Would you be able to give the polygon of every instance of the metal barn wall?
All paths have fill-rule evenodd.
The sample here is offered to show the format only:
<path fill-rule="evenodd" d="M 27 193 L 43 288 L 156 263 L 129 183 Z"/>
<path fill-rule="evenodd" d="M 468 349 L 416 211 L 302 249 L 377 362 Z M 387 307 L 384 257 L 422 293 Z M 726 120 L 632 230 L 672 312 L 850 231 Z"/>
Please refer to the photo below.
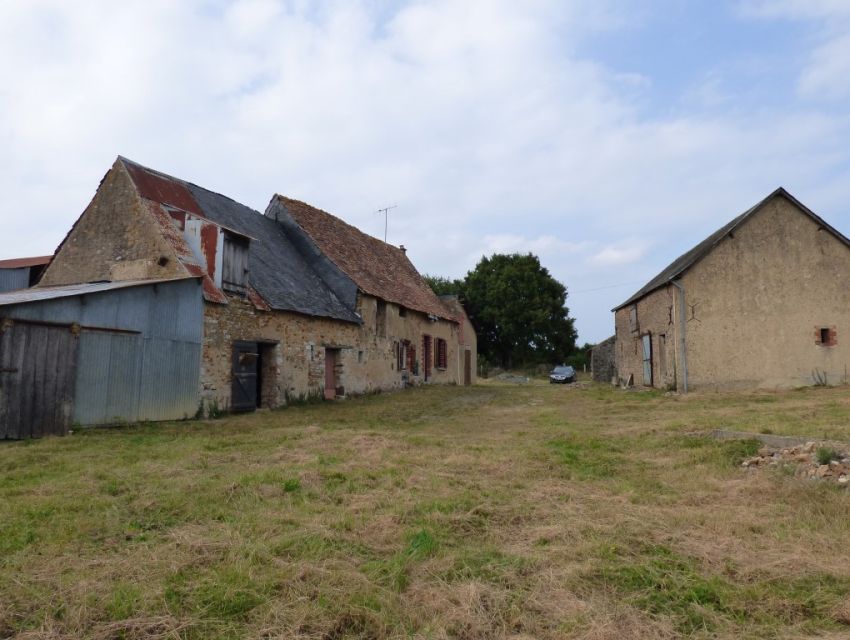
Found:
<path fill-rule="evenodd" d="M 29 284 L 30 268 L 26 268 L 4 269 L 0 269 L 0 292 L 12 291 L 27 288 Z"/>
<path fill-rule="evenodd" d="M 59 323 L 77 323 L 81 326 L 75 393 L 74 422 L 83 425 L 111 424 L 136 421 L 179 419 L 192 416 L 197 412 L 203 323 L 203 304 L 199 280 L 190 279 L 127 288 L 22 304 L 2 309 L 2 315 L 14 318 Z"/>

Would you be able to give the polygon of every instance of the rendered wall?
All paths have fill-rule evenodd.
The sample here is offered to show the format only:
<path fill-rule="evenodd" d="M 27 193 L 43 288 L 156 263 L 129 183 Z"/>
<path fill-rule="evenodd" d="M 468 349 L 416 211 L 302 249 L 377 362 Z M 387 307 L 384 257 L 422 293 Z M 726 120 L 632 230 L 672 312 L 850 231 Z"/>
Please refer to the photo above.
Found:
<path fill-rule="evenodd" d="M 814 384 L 814 371 L 825 373 L 830 384 L 846 382 L 850 363 L 850 292 L 847 275 L 850 271 L 850 249 L 785 198 L 777 198 L 768 203 L 682 278 L 686 291 L 688 317 L 686 337 L 690 388 L 783 388 Z M 820 345 L 818 333 L 821 327 L 833 330 L 836 343 L 832 346 Z"/>
<path fill-rule="evenodd" d="M 815 384 L 819 379 L 834 385 L 850 381 L 850 294 L 846 274 L 850 273 L 850 248 L 782 196 L 771 200 L 680 277 L 685 291 L 685 339 L 689 390 L 710 390 L 794 387 Z M 671 284 L 638 301 L 639 332 L 629 331 L 629 306 L 615 313 L 617 374 L 623 381 L 632 373 L 636 384 L 642 384 L 641 336 L 648 331 L 652 335 L 653 353 L 667 352 L 668 374 L 662 377 L 659 357 L 652 362 L 656 388 L 675 383 L 682 388 L 681 359 L 679 352 L 679 294 Z M 820 343 L 820 329 L 829 330 L 829 344 Z M 670 375 L 670 362 L 675 363 L 679 377 Z M 666 334 L 666 348 L 661 349 L 659 335 Z"/>

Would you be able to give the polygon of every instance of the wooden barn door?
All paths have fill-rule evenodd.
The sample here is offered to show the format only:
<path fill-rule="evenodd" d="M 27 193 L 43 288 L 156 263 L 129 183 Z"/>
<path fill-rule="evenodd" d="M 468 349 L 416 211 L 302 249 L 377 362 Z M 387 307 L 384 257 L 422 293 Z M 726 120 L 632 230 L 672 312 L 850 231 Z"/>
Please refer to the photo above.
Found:
<path fill-rule="evenodd" d="M 254 342 L 235 342 L 233 348 L 233 359 L 231 409 L 235 411 L 253 411 L 260 405 L 259 393 L 260 389 L 259 376 L 260 366 L 259 345 Z"/>
<path fill-rule="evenodd" d="M 646 386 L 653 386 L 652 346 L 650 333 L 642 336 L 643 372 L 643 384 Z"/>
<path fill-rule="evenodd" d="M 75 380 L 78 348 L 78 332 L 71 327 L 20 321 L 0 320 L 0 438 L 18 439 L 37 438 L 48 435 L 66 435 L 71 425 L 73 416 Z"/>

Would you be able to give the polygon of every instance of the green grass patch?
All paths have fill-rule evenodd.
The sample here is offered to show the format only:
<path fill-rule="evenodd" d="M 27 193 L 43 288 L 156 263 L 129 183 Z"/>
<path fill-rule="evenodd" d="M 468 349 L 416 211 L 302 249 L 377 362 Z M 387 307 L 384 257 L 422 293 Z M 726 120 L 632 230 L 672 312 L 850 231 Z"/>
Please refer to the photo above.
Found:
<path fill-rule="evenodd" d="M 704 572 L 695 560 L 679 555 L 663 545 L 650 545 L 642 548 L 636 557 L 625 556 L 615 547 L 608 548 L 602 555 L 605 559 L 603 566 L 585 577 L 593 583 L 600 584 L 626 598 L 628 603 L 652 615 L 672 620 L 680 633 L 688 635 L 698 632 L 713 632 L 723 627 L 754 625 L 765 628 L 776 628 L 786 625 L 802 625 L 812 630 L 837 628 L 840 624 L 834 616 L 835 608 L 850 591 L 850 578 L 823 574 L 762 579 L 738 584 L 724 576 Z"/>
<path fill-rule="evenodd" d="M 583 480 L 591 480 L 609 478 L 623 471 L 626 462 L 622 452 L 623 447 L 616 442 L 594 438 L 581 438 L 576 436 L 559 438 L 549 441 L 548 445 L 559 463 L 563 466 L 568 477 Z"/>

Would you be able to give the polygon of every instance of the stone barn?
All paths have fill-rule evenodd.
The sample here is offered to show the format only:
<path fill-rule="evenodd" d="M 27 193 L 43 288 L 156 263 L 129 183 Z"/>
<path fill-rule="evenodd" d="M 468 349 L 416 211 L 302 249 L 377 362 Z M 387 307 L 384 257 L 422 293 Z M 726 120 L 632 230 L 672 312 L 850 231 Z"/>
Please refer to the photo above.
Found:
<path fill-rule="evenodd" d="M 850 363 L 850 291 L 846 274 L 850 272 L 850 241 L 781 187 L 671 263 L 630 298 L 614 309 L 616 334 L 615 356 L 618 379 L 638 385 L 677 390 L 713 389 L 784 388 L 806 385 L 847 383 Z"/>
<path fill-rule="evenodd" d="M 198 277 L 203 298 L 202 340 L 198 402 L 207 410 L 243 410 L 281 406 L 290 401 L 313 397 L 334 398 L 416 384 L 474 382 L 474 345 L 463 310 L 439 300 L 419 274 L 404 251 L 365 234 L 330 214 L 295 200 L 275 195 L 265 215 L 222 195 L 119 157 L 106 175 L 92 201 L 61 244 L 38 286 L 42 287 L 93 282 Z M 470 376 L 457 365 L 472 350 Z"/>

